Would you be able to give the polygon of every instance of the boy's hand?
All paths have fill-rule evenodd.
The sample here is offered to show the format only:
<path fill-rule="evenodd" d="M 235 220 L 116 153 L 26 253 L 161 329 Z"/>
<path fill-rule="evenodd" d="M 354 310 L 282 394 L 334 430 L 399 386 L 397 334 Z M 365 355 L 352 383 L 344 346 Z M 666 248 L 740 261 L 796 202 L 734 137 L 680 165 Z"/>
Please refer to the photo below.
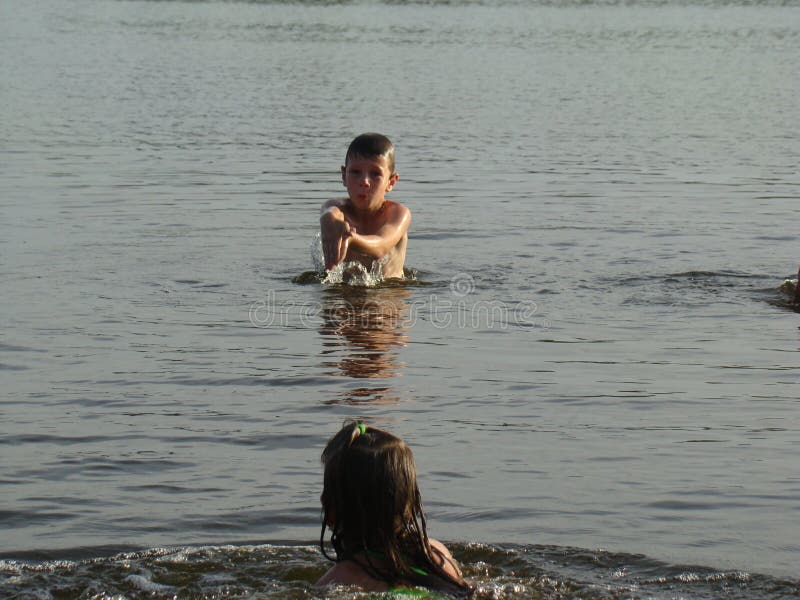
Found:
<path fill-rule="evenodd" d="M 323 213 L 320 219 L 320 227 L 324 259 L 326 269 L 331 269 L 340 263 L 345 259 L 351 238 L 356 231 L 345 219 L 344 213 L 339 209 L 335 207 L 331 207 Z"/>

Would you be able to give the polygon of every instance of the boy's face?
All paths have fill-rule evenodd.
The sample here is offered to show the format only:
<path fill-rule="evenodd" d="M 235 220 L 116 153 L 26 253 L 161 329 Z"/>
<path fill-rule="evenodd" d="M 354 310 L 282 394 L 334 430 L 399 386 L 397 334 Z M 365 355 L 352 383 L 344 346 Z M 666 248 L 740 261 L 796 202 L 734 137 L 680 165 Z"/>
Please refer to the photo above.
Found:
<path fill-rule="evenodd" d="M 385 201 L 385 194 L 391 190 L 399 178 L 399 174 L 390 172 L 387 156 L 367 157 L 354 156 L 349 158 L 346 164 L 342 169 L 342 181 L 347 189 L 350 200 L 357 210 L 371 212 L 379 209 Z"/>

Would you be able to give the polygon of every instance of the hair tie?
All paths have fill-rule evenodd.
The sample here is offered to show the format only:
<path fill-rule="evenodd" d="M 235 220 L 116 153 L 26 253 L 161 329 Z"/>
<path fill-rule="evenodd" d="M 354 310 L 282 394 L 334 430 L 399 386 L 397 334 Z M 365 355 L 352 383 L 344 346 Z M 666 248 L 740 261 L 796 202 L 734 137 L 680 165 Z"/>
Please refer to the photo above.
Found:
<path fill-rule="evenodd" d="M 358 430 L 359 430 L 361 435 L 364 435 L 366 432 L 367 425 L 366 427 L 366 425 L 362 423 L 358 423 L 357 426 Z"/>

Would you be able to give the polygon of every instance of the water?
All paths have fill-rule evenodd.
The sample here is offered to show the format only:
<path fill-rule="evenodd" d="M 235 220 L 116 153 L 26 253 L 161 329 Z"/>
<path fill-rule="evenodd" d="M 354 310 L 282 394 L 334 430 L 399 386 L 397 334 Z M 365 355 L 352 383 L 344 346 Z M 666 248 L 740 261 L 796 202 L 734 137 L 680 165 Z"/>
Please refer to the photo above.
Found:
<path fill-rule="evenodd" d="M 12 595 L 47 588 L 52 598 L 98 597 L 157 598 L 191 597 L 196 598 L 303 598 L 322 597 L 310 582 L 326 569 L 317 549 L 310 546 L 224 545 L 210 547 L 164 548 L 122 553 L 107 558 L 1 563 L 7 578 L 3 590 Z M 796 598 L 796 582 L 736 571 L 722 572 L 700 567 L 670 566 L 644 557 L 561 547 L 488 546 L 480 544 L 458 544 L 453 547 L 465 562 L 465 575 L 479 588 L 476 597 L 490 599 L 536 598 L 744 598 Z M 355 593 L 342 588 L 334 593 L 337 598 L 380 598 L 388 595 Z"/>
<path fill-rule="evenodd" d="M 403 435 L 415 451 L 432 535 L 449 543 L 485 597 L 792 597 L 798 586 L 800 480 L 795 453 L 800 440 L 797 308 L 781 285 L 797 268 L 800 8 L 791 3 L 527 3 L 473 4 L 38 1 L 0 5 L 0 270 L 2 275 L 0 523 L 0 595 L 15 597 L 203 596 L 310 597 L 326 563 L 311 549 L 319 529 L 320 450 L 344 418 L 361 417 Z M 314 267 L 310 253 L 321 201 L 343 192 L 337 171 L 350 138 L 369 129 L 386 133 L 397 143 L 400 180 L 392 196 L 413 211 L 407 262 L 413 281 L 370 289 L 296 280 Z"/>

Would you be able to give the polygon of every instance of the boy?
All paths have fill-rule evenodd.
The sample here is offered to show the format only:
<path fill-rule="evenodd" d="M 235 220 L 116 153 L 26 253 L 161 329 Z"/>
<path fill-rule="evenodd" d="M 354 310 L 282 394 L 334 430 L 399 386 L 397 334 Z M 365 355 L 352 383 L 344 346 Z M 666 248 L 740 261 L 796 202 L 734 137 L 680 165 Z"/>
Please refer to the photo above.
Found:
<path fill-rule="evenodd" d="M 407 232 L 411 217 L 410 211 L 401 204 L 385 198 L 385 194 L 393 189 L 400 176 L 395 172 L 393 143 L 386 137 L 376 133 L 367 133 L 354 138 L 346 153 L 345 165 L 341 167 L 343 185 L 347 188 L 348 197 L 330 200 L 322 205 L 320 221 L 321 238 L 326 269 L 331 269 L 344 261 L 358 261 L 370 270 L 375 260 L 380 262 L 383 278 L 402 278 L 407 244 Z"/>

